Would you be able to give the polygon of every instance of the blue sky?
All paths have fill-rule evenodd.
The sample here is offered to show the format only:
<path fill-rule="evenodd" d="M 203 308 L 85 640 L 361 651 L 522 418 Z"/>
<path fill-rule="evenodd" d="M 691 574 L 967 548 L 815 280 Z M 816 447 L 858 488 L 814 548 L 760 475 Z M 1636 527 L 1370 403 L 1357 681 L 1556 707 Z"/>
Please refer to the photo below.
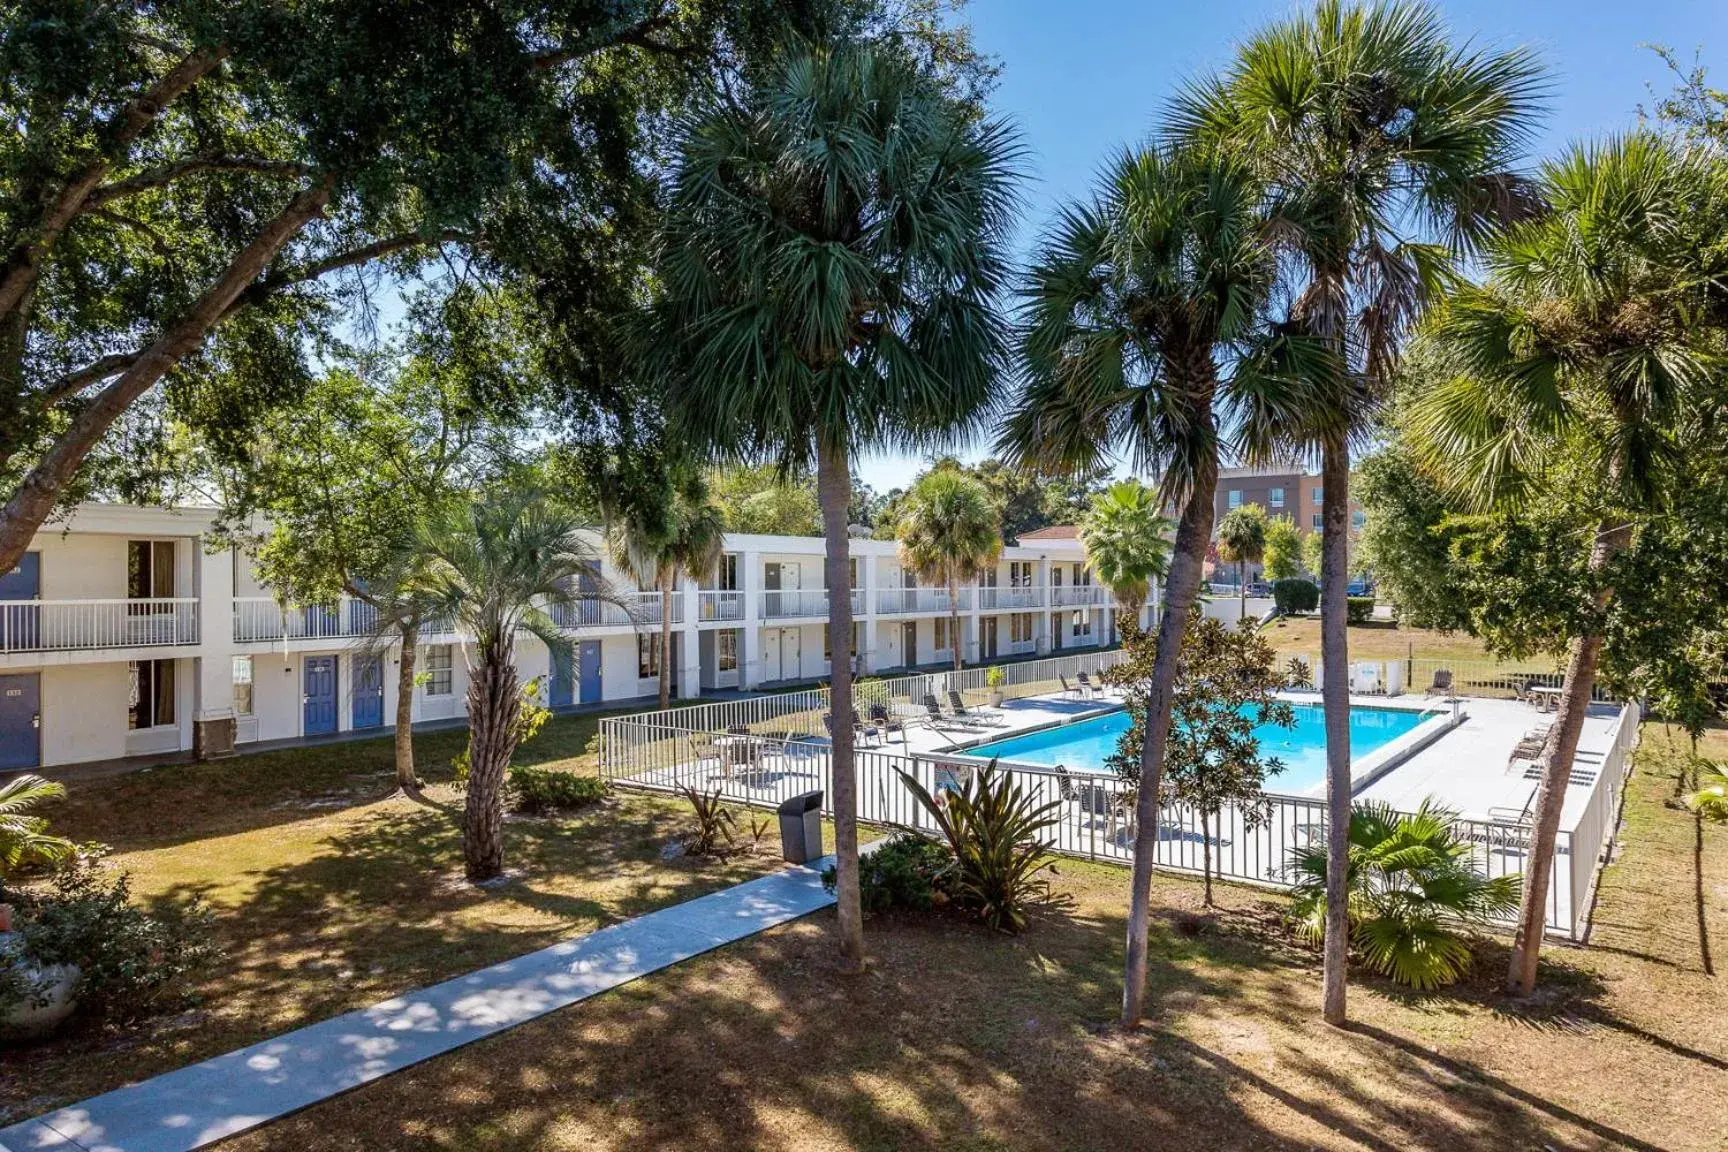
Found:
<path fill-rule="evenodd" d="M 979 49 L 998 58 L 1003 68 L 993 107 L 1019 124 L 1030 152 L 1026 215 L 1020 245 L 1028 249 L 1057 204 L 1085 194 L 1099 163 L 1115 149 L 1149 135 L 1164 101 L 1184 77 L 1218 68 L 1229 60 L 1234 44 L 1266 21 L 1293 11 L 1289 0 L 972 0 L 965 11 Z M 1728 0 L 1437 0 L 1456 33 L 1494 44 L 1526 44 L 1536 49 L 1553 74 L 1551 106 L 1541 139 L 1542 151 L 1634 123 L 1637 106 L 1649 100 L 1647 84 L 1664 92 L 1671 86 L 1660 61 L 1641 44 L 1658 43 L 1672 47 L 1687 61 L 1697 49 L 1719 83 L 1728 83 Z M 915 458 L 880 456 L 859 462 L 862 479 L 879 490 L 904 485 L 920 464 Z"/>

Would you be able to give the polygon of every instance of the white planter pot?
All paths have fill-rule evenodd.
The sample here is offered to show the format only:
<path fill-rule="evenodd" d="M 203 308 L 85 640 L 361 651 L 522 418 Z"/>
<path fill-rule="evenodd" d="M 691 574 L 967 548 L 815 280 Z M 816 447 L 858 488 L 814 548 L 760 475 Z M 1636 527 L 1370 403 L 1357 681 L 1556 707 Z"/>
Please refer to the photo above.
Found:
<path fill-rule="evenodd" d="M 25 983 L 25 998 L 0 1014 L 0 1035 L 10 1039 L 33 1039 L 48 1035 L 67 1019 L 76 1007 L 75 990 L 80 971 L 75 965 L 41 965 L 17 958 L 22 949 L 22 938 L 16 933 L 0 934 L 0 963 L 11 964 Z"/>
<path fill-rule="evenodd" d="M 992 706 L 998 708 L 1002 707 L 1004 702 L 1004 693 L 1001 689 L 991 690 L 990 697 Z"/>

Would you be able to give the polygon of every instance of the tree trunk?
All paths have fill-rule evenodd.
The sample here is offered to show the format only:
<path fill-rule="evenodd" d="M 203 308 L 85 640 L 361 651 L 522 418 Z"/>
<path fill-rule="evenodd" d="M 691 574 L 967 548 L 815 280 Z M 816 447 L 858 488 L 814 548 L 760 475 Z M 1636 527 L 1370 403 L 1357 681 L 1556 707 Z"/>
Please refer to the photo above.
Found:
<path fill-rule="evenodd" d="M 1323 958 L 1323 1018 L 1332 1025 L 1343 1025 L 1347 1018 L 1348 903 L 1347 899 L 1348 831 L 1351 812 L 1347 614 L 1347 534 L 1349 522 L 1349 463 L 1347 443 L 1341 436 L 1324 445 L 1322 467 L 1321 641 L 1323 673 L 1322 696 L 1326 744 L 1327 836 L 1328 857 Z"/>
<path fill-rule="evenodd" d="M 1152 679 L 1146 710 L 1145 738 L 1141 752 L 1141 769 L 1137 797 L 1130 912 L 1128 917 L 1122 1023 L 1133 1027 L 1144 1015 L 1147 975 L 1151 880 L 1159 834 L 1159 790 L 1173 702 L 1173 690 L 1183 637 L 1191 610 L 1196 601 L 1213 526 L 1217 465 L 1215 447 L 1198 465 L 1194 485 L 1179 520 L 1164 594 Z M 1211 381 L 1209 377 L 1196 403 L 1195 419 L 1210 438 L 1215 427 L 1211 406 Z"/>
<path fill-rule="evenodd" d="M 661 604 L 661 621 L 659 643 L 660 654 L 659 681 L 659 708 L 664 711 L 669 708 L 670 697 L 671 627 L 671 588 L 674 576 L 663 575 L 660 582 Z"/>
<path fill-rule="evenodd" d="M 130 405 L 198 346 L 239 295 L 302 227 L 322 213 L 331 196 L 328 182 L 299 192 L 257 235 L 178 323 L 160 335 L 126 371 L 104 388 L 76 414 L 16 488 L 0 514 L 0 573 L 14 567 L 89 452 Z"/>
<path fill-rule="evenodd" d="M 959 629 L 960 617 L 958 606 L 958 590 L 956 581 L 951 575 L 948 581 L 951 614 L 950 625 L 950 637 L 954 658 L 954 667 L 957 672 L 962 671 L 964 666 L 962 640 Z"/>
<path fill-rule="evenodd" d="M 1546 906 L 1559 825 L 1574 759 L 1593 691 L 1603 640 L 1600 630 L 1577 637 L 1573 642 L 1556 716 L 1542 753 L 1542 773 L 1535 803 L 1535 826 L 1525 872 L 1519 920 L 1507 978 L 1507 989 L 1521 995 L 1529 995 L 1534 989 L 1546 921 Z M 1601 524 L 1589 560 L 1589 571 L 1599 575 L 1631 539 L 1631 525 L 1621 522 Z M 1598 609 L 1606 606 L 1613 590 L 1603 583 L 1594 595 Z"/>
<path fill-rule="evenodd" d="M 1238 627 L 1246 618 L 1246 594 L 1245 571 L 1245 559 L 1238 561 L 1239 611 Z"/>
<path fill-rule="evenodd" d="M 858 859 L 857 784 L 854 757 L 854 708 L 850 660 L 830 660 L 832 738 L 830 749 L 832 799 L 835 825 L 836 887 L 841 972 L 860 973 L 865 963 Z M 823 515 L 826 550 L 830 652 L 838 652 L 842 643 L 849 643 L 852 622 L 850 596 L 841 593 L 849 586 L 849 540 L 850 472 L 845 446 L 822 446 L 818 461 L 818 493 Z"/>
<path fill-rule="evenodd" d="M 1203 844 L 1203 905 L 1209 909 L 1214 906 L 1212 883 L 1210 825 L 1209 814 L 1203 807 L 1200 811 L 1200 816 Z"/>
<path fill-rule="evenodd" d="M 470 772 L 464 818 L 464 855 L 468 880 L 482 882 L 503 874 L 503 794 L 507 769 L 514 750 L 521 701 L 515 666 L 507 642 L 483 642 L 471 675 L 468 692 Z"/>
<path fill-rule="evenodd" d="M 398 690 L 394 736 L 394 749 L 397 784 L 404 792 L 416 793 L 423 787 L 415 772 L 413 748 L 412 725 L 416 651 L 419 625 L 417 618 L 399 624 L 401 651 L 399 663 Z"/>

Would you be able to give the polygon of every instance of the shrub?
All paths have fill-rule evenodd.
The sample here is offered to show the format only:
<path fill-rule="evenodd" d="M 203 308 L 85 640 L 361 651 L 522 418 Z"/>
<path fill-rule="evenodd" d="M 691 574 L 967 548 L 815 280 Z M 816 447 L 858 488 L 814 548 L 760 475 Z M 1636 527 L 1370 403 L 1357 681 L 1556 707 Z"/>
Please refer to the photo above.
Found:
<path fill-rule="evenodd" d="M 1313 685 L 1311 670 L 1306 660 L 1300 657 L 1291 657 L 1286 664 L 1285 675 L 1287 687 L 1293 690 L 1300 690 L 1311 689 Z"/>
<path fill-rule="evenodd" d="M 200 900 L 160 902 L 148 912 L 131 901 L 129 873 L 110 874 L 100 863 L 101 853 L 81 853 L 57 873 L 51 893 L 38 899 L 22 927 L 23 955 L 43 965 L 69 964 L 78 966 L 77 1014 L 85 1020 L 127 1024 L 185 1003 L 190 998 L 189 982 L 219 959 L 222 953 L 214 941 L 211 914 Z"/>
<path fill-rule="evenodd" d="M 562 770 L 513 766 L 508 773 L 516 810 L 529 813 L 578 809 L 602 801 L 608 794 L 608 785 L 598 777 L 584 776 Z"/>
<path fill-rule="evenodd" d="M 1349 829 L 1348 900 L 1351 943 L 1370 969 L 1418 990 L 1431 990 L 1455 982 L 1468 967 L 1471 955 L 1468 942 L 1449 929 L 1453 924 L 1481 923 L 1519 908 L 1522 877 L 1515 875 L 1487 878 L 1476 869 L 1472 844 L 1456 835 L 1452 813 L 1425 800 L 1415 814 L 1397 813 L 1384 803 L 1366 802 L 1354 806 Z M 1324 940 L 1327 851 L 1324 842 L 1316 841 L 1292 853 L 1290 870 L 1296 883 L 1293 910 L 1299 935 L 1313 944 Z"/>
<path fill-rule="evenodd" d="M 685 844 L 686 850 L 690 855 L 709 855 L 717 850 L 722 839 L 730 846 L 736 842 L 733 833 L 736 826 L 735 816 L 723 804 L 723 789 L 717 785 L 711 792 L 701 792 L 693 786 L 684 786 L 680 791 L 690 803 L 697 822 L 696 835 Z"/>
<path fill-rule="evenodd" d="M 1352 625 L 1367 623 L 1372 617 L 1376 601 L 1374 597 L 1368 596 L 1358 597 L 1352 596 L 1347 598 L 1347 622 Z"/>
<path fill-rule="evenodd" d="M 861 904 L 865 912 L 872 913 L 898 908 L 925 912 L 940 900 L 947 899 L 945 887 L 953 865 L 953 856 L 943 844 L 917 833 L 899 832 L 874 851 L 860 857 Z M 832 865 L 823 871 L 822 882 L 831 892 L 837 881 L 837 869 Z"/>
<path fill-rule="evenodd" d="M 994 762 L 972 774 L 958 790 L 945 791 L 940 799 L 933 797 L 912 775 L 896 770 L 924 809 L 932 816 L 946 841 L 952 858 L 951 893 L 957 905 L 978 915 L 991 928 L 1017 933 L 1027 925 L 1027 909 L 1033 901 L 1050 901 L 1050 888 L 1041 873 L 1052 867 L 1049 857 L 1055 845 L 1041 834 L 1056 824 L 1061 801 L 1038 803 L 1016 783 L 1011 773 L 997 773 Z"/>
<path fill-rule="evenodd" d="M 1305 578 L 1293 577 L 1275 581 L 1271 586 L 1275 609 L 1279 615 L 1289 615 L 1314 611 L 1319 605 L 1320 591 L 1317 585 Z"/>

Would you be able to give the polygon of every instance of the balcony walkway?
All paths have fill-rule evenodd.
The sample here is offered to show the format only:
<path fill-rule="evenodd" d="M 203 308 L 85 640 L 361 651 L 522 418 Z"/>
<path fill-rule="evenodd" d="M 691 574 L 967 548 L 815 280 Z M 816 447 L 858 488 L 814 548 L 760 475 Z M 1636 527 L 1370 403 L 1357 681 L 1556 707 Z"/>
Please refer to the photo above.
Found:
<path fill-rule="evenodd" d="M 190 1152 L 406 1068 L 833 904 L 819 877 L 830 857 L 679 904 L 194 1065 L 125 1087 L 0 1130 L 0 1152 L 34 1152 L 51 1149 L 91 1152 Z"/>

